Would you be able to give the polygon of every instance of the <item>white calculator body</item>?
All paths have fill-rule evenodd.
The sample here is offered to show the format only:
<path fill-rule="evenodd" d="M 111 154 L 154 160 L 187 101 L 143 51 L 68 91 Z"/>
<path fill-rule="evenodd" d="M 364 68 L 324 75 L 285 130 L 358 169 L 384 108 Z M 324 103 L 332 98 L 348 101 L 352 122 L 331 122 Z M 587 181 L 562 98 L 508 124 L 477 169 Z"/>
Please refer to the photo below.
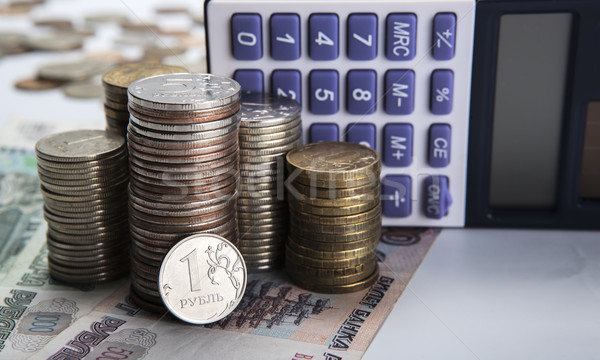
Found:
<path fill-rule="evenodd" d="M 302 105 L 303 137 L 305 143 L 321 141 L 349 141 L 362 143 L 378 150 L 382 160 L 381 188 L 382 187 L 383 226 L 429 226 L 462 227 L 465 221 L 467 154 L 475 0 L 388 0 L 370 1 L 336 0 L 320 1 L 284 0 L 210 0 L 205 2 L 205 13 L 209 72 L 235 78 L 245 91 L 269 92 L 294 98 Z"/>

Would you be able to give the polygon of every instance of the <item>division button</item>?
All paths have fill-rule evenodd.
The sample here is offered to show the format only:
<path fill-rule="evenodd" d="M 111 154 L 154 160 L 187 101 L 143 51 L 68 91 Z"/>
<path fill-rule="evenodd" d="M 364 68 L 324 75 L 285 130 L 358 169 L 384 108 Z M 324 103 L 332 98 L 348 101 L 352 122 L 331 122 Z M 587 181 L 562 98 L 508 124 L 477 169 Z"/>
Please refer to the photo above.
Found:
<path fill-rule="evenodd" d="M 401 218 L 407 217 L 411 215 L 411 178 L 407 175 L 388 175 L 383 178 L 381 183 L 382 187 L 382 203 L 383 215 L 388 217 Z"/>
<path fill-rule="evenodd" d="M 261 19 L 260 14 L 234 14 L 231 19 L 231 25 L 233 48 L 233 55 L 236 60 L 257 60 L 262 58 L 262 42 Z"/>
<path fill-rule="evenodd" d="M 321 115 L 328 115 L 337 113 L 339 109 L 339 104 L 338 91 L 339 83 L 338 72 L 334 70 L 314 70 L 309 74 L 310 90 L 310 109 L 311 113 Z"/>
<path fill-rule="evenodd" d="M 338 58 L 339 54 L 339 35 L 338 16 L 335 14 L 312 14 L 309 19 L 309 25 L 310 43 L 309 47 L 310 57 L 313 60 L 334 60 Z"/>
<path fill-rule="evenodd" d="M 346 138 L 348 142 L 357 143 L 376 149 L 376 128 L 374 124 L 370 123 L 352 123 L 347 126 L 346 131 Z"/>
<path fill-rule="evenodd" d="M 456 19 L 456 15 L 453 13 L 438 13 L 434 18 L 433 41 L 433 51 L 432 53 L 435 60 L 449 60 L 453 58 L 455 54 Z"/>
<path fill-rule="evenodd" d="M 271 92 L 279 96 L 285 96 L 290 98 L 296 101 L 301 104 L 301 73 L 297 70 L 274 70 L 271 76 Z"/>
<path fill-rule="evenodd" d="M 262 71 L 253 69 L 247 70 L 236 70 L 233 77 L 241 86 L 242 92 L 253 92 L 264 93 L 264 77 Z"/>
<path fill-rule="evenodd" d="M 348 18 L 347 38 L 348 40 L 348 58 L 352 60 L 374 60 L 377 54 L 377 16 L 374 14 L 351 14 Z"/>
<path fill-rule="evenodd" d="M 447 167 L 450 161 L 451 139 L 451 127 L 447 124 L 434 124 L 430 126 L 429 133 L 429 154 L 428 159 L 430 167 L 439 168 Z"/>
<path fill-rule="evenodd" d="M 300 56 L 300 17 L 296 14 L 273 14 L 270 19 L 270 35 L 271 57 L 276 60 L 288 61 L 298 59 Z"/>
<path fill-rule="evenodd" d="M 314 123 L 310 126 L 309 133 L 309 138 L 311 143 L 321 142 L 338 141 L 339 139 L 339 129 L 337 124 L 333 123 Z"/>
<path fill-rule="evenodd" d="M 411 70 L 388 70 L 385 75 L 385 112 L 390 115 L 409 115 L 414 111 L 415 73 Z"/>
<path fill-rule="evenodd" d="M 401 13 L 389 14 L 386 21 L 386 57 L 390 60 L 408 61 L 414 59 L 416 50 L 416 34 L 417 18 L 415 14 Z"/>
<path fill-rule="evenodd" d="M 431 82 L 431 95 L 430 108 L 432 113 L 438 115 L 445 115 L 451 113 L 453 100 L 453 72 L 450 70 L 436 70 L 432 73 Z"/>
<path fill-rule="evenodd" d="M 392 167 L 406 167 L 411 165 L 413 154 L 413 128 L 411 124 L 388 123 L 384 128 L 384 137 L 383 160 L 385 165 Z"/>
<path fill-rule="evenodd" d="M 452 203 L 452 198 L 449 189 L 449 182 L 448 177 L 444 176 L 437 175 L 426 177 L 424 183 L 424 197 L 423 208 L 426 217 L 434 219 L 440 219 L 446 216 Z"/>

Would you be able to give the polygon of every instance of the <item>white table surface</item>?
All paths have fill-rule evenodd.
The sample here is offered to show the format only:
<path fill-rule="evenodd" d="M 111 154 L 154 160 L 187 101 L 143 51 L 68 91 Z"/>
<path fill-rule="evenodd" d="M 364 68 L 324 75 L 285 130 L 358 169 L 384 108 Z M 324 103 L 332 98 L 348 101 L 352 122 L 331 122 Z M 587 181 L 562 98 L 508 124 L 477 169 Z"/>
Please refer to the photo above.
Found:
<path fill-rule="evenodd" d="M 525 359 L 600 359 L 600 232 L 540 230 L 514 230 L 444 229 L 368 349 L 364 359 L 470 359 L 490 360 Z"/>

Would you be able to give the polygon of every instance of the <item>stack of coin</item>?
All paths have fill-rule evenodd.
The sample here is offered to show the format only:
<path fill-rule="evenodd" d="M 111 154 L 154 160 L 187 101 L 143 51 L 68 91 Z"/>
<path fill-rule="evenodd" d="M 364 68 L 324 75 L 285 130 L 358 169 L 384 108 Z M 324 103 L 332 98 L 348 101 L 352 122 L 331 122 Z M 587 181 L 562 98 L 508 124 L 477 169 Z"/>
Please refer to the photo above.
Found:
<path fill-rule="evenodd" d="M 127 107 L 128 102 L 127 91 L 129 85 L 135 81 L 149 76 L 169 73 L 186 72 L 186 69 L 178 66 L 172 66 L 155 63 L 135 63 L 120 66 L 104 73 L 102 80 L 105 92 L 105 101 L 104 105 L 106 121 L 107 122 L 106 129 L 117 132 L 125 136 L 129 119 L 129 113 Z"/>
<path fill-rule="evenodd" d="M 266 271 L 283 266 L 284 258 L 284 246 L 288 231 L 288 214 L 283 183 L 285 168 L 285 156 L 287 152 L 301 145 L 301 107 L 297 102 L 289 98 L 265 94 L 244 94 L 241 107 L 242 116 L 239 133 L 241 184 L 240 194 L 238 200 L 238 223 L 240 234 L 239 248 L 244 257 L 249 272 Z"/>
<path fill-rule="evenodd" d="M 228 78 L 207 74 L 176 73 L 151 76 L 134 82 L 129 87 L 130 124 L 128 128 L 128 144 L 131 175 L 130 188 L 130 232 L 132 240 L 132 264 L 131 268 L 132 296 L 139 306 L 151 311 L 162 309 L 162 302 L 157 286 L 158 272 L 164 257 L 172 246 L 185 237 L 200 232 L 210 232 L 224 237 L 235 244 L 238 237 L 236 214 L 236 200 L 239 171 L 238 131 L 240 115 L 240 87 L 238 83 Z"/>
<path fill-rule="evenodd" d="M 79 130 L 50 135 L 38 141 L 36 145 L 36 151 L 41 189 L 44 199 L 44 215 L 48 224 L 47 240 L 49 269 L 51 276 L 64 282 L 82 284 L 102 282 L 120 277 L 128 271 L 130 242 L 128 236 L 127 186 L 129 178 L 125 138 L 116 133 L 99 130 Z"/>
<path fill-rule="evenodd" d="M 289 275 L 295 283 L 307 290 L 324 293 L 343 293 L 361 290 L 371 285 L 377 278 L 379 271 L 376 259 L 375 250 L 381 234 L 381 212 L 379 178 L 381 166 L 379 156 L 375 150 L 359 144 L 339 142 L 327 142 L 309 144 L 289 152 L 286 158 L 289 175 L 286 183 L 290 213 L 290 232 L 286 248 L 286 268 Z"/>

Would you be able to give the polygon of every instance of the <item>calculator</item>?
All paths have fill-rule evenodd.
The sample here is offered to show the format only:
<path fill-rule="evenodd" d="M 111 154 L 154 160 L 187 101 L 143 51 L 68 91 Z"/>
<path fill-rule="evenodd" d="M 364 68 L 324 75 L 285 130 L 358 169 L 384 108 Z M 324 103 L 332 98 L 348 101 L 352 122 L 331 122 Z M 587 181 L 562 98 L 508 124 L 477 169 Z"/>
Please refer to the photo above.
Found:
<path fill-rule="evenodd" d="M 211 73 L 231 77 L 240 83 L 243 91 L 268 92 L 295 99 L 302 105 L 303 143 L 326 141 L 347 141 L 360 143 L 375 149 L 380 153 L 382 164 L 381 178 L 383 226 L 427 226 L 462 227 L 465 223 L 465 210 L 471 71 L 475 14 L 475 0 L 403 0 L 373 1 L 331 0 L 322 1 L 296 0 L 279 1 L 209 0 L 205 2 L 205 16 L 208 68 Z"/>

